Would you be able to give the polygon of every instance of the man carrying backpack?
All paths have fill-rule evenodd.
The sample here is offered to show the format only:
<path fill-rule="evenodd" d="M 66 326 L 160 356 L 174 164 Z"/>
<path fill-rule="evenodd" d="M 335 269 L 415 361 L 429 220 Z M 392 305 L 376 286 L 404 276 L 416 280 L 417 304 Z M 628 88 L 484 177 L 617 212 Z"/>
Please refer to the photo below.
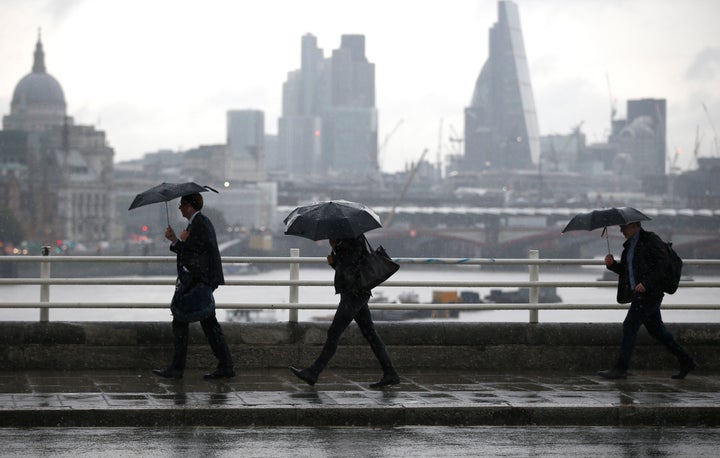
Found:
<path fill-rule="evenodd" d="M 644 325 L 652 337 L 664 344 L 672 354 L 678 358 L 681 370 L 671 378 L 676 379 L 684 379 L 688 373 L 697 368 L 696 362 L 665 327 L 662 320 L 660 308 L 664 294 L 663 289 L 663 276 L 669 262 L 666 245 L 656 234 L 642 229 L 640 221 L 620 225 L 620 230 L 626 239 L 620 262 L 616 261 L 611 253 L 605 257 L 606 267 L 619 275 L 617 294 L 618 303 L 630 303 L 630 307 L 623 323 L 623 335 L 620 354 L 616 363 L 611 369 L 598 372 L 600 376 L 610 379 L 623 379 L 627 377 L 627 373 L 640 326 Z"/>

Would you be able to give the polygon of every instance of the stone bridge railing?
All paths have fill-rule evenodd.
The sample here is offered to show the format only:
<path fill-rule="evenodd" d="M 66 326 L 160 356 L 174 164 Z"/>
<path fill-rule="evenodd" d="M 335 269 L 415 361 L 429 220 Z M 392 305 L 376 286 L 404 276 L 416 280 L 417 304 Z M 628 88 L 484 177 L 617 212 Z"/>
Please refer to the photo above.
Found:
<path fill-rule="evenodd" d="M 399 369 L 403 370 L 442 369 L 474 370 L 484 372 L 557 371 L 563 373 L 589 373 L 612 366 L 618 354 L 622 331 L 621 323 L 543 323 L 382 322 L 375 324 Z M 170 322 L 0 322 L 0 370 L 50 369 L 57 370 L 113 369 L 142 371 L 161 366 L 170 360 L 172 352 L 172 331 Z M 304 323 L 223 323 L 223 329 L 238 368 L 284 368 L 288 366 L 309 364 L 317 356 L 324 341 L 328 323 Z M 668 328 L 698 361 L 702 372 L 716 373 L 720 369 L 720 323 L 669 323 Z M 373 368 L 378 364 L 354 323 L 346 331 L 331 365 L 336 368 Z M 633 358 L 633 370 L 677 370 L 677 361 L 642 329 Z M 208 369 L 215 361 L 199 325 L 192 324 L 187 367 Z"/>

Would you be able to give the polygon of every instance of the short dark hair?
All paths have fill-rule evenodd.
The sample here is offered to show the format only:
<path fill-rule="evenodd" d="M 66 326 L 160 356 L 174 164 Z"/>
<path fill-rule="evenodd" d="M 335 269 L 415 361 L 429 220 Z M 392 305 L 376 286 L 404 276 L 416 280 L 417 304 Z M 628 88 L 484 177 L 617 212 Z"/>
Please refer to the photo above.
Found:
<path fill-rule="evenodd" d="M 195 210 L 200 211 L 203 207 L 203 200 L 202 195 L 198 193 L 186 195 L 181 198 L 181 204 L 188 204 L 192 206 Z"/>

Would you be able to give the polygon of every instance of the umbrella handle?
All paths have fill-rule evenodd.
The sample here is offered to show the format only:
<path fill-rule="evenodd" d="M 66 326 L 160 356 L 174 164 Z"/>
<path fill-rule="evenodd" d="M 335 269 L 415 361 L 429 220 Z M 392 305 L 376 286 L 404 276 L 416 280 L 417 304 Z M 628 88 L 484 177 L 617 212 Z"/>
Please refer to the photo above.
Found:
<path fill-rule="evenodd" d="M 166 201 L 165 200 L 166 209 L 166 213 L 167 223 L 168 223 L 167 227 L 170 227 L 169 216 L 168 202 Z"/>
<path fill-rule="evenodd" d="M 607 243 L 608 250 L 608 254 L 611 254 L 609 242 L 609 235 L 607 229 L 607 227 L 604 227 L 601 237 L 604 235 L 606 239 Z"/>

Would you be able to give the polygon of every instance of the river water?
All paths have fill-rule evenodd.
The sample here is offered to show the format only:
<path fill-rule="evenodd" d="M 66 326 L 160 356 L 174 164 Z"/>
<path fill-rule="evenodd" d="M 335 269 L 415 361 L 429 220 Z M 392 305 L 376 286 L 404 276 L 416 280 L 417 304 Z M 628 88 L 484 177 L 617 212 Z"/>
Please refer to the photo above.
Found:
<path fill-rule="evenodd" d="M 169 302 L 173 292 L 173 286 L 115 286 L 53 285 L 50 289 L 50 300 L 60 302 Z M 494 271 L 473 266 L 458 266 L 414 267 L 402 268 L 392 280 L 421 281 L 525 281 L 529 279 L 527 272 Z M 171 317 L 169 309 L 50 309 L 50 321 L 169 321 Z M 246 286 L 222 286 L 215 292 L 216 301 L 220 303 L 237 302 L 288 303 L 288 287 Z M 539 322 L 623 322 L 626 310 L 604 310 L 590 311 L 568 310 L 539 311 Z M 604 287 L 590 288 L 557 288 L 557 293 L 564 303 L 615 303 L 615 288 Z M 529 311 L 461 311 L 456 320 L 474 322 L 527 322 Z M 430 302 L 433 290 L 473 291 L 479 293 L 481 298 L 489 294 L 491 288 L 425 288 L 385 287 L 381 286 L 374 291 L 374 295 L 384 295 L 391 303 L 402 293 L 411 291 L 417 294 L 420 302 Z M 601 266 L 584 266 L 572 270 L 540 272 L 540 281 L 596 281 L 605 269 Z M 665 297 L 664 304 L 677 303 L 717 303 L 718 288 L 699 288 L 687 287 Z M 663 310 L 663 317 L 665 322 L 720 322 L 720 310 Z M 0 286 L 1 301 L 39 301 L 39 285 Z M 300 287 L 300 302 L 337 304 L 338 298 L 331 287 Z M 39 309 L 0 309 L 0 321 L 38 321 Z M 256 279 L 260 280 L 275 279 L 282 280 L 290 278 L 287 269 L 280 269 L 237 276 L 229 275 L 225 278 Z M 312 268 L 302 267 L 300 273 L 301 280 L 332 280 L 333 271 L 329 268 L 316 267 Z M 284 321 L 288 319 L 288 310 L 267 310 L 250 314 L 249 321 Z M 332 310 L 301 310 L 298 317 L 302 321 L 330 318 Z M 694 279 L 700 281 L 717 281 L 717 275 L 695 275 Z M 225 310 L 218 310 L 218 317 L 221 321 L 230 318 Z"/>

